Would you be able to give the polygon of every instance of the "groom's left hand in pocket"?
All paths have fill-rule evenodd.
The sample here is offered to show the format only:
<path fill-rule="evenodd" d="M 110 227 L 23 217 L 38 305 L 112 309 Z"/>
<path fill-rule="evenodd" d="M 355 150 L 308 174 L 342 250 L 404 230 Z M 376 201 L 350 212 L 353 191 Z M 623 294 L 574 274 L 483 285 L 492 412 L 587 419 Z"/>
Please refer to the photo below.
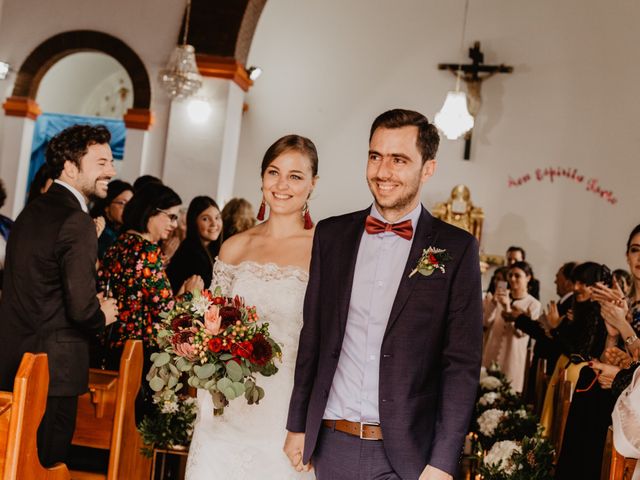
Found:
<path fill-rule="evenodd" d="M 287 434 L 283 448 L 284 453 L 286 454 L 295 470 L 299 472 L 307 472 L 311 470 L 311 461 L 307 464 L 303 464 L 304 439 L 305 433 L 287 432 Z"/>

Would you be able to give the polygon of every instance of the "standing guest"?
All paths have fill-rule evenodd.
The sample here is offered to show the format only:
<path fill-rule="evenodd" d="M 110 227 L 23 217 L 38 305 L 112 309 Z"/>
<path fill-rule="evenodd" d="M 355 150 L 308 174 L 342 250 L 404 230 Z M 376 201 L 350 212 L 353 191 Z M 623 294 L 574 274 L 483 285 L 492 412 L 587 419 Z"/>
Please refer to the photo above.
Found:
<path fill-rule="evenodd" d="M 524 313 L 533 320 L 537 320 L 542 312 L 542 307 L 539 301 L 527 292 L 528 283 L 532 277 L 531 267 L 525 262 L 516 262 L 511 264 L 508 275 L 508 279 L 510 290 L 503 288 L 497 290 L 492 302 L 493 309 L 485 310 L 484 324 L 488 330 L 486 343 L 483 356 L 483 366 L 489 367 L 493 361 L 500 365 L 515 391 L 519 392 L 523 391 L 526 358 L 529 336 L 514 326 L 512 322 L 507 321 L 513 307 Z"/>
<path fill-rule="evenodd" d="M 223 237 L 225 240 L 236 234 L 243 232 L 253 227 L 256 222 L 255 214 L 251 203 L 242 198 L 233 198 L 225 205 L 222 211 L 222 218 L 224 226 L 223 231 Z"/>
<path fill-rule="evenodd" d="M 186 237 L 174 255 L 171 262 L 167 268 L 167 274 L 174 290 L 179 289 L 186 279 L 194 275 L 200 276 L 203 280 L 205 286 L 210 286 L 212 279 L 214 261 L 219 252 L 222 241 L 222 221 L 220 212 L 216 203 L 212 198 L 205 196 L 198 196 L 191 201 L 187 213 Z"/>
<path fill-rule="evenodd" d="M 102 259 L 107 249 L 114 243 L 118 236 L 123 222 L 123 214 L 126 204 L 130 201 L 133 196 L 133 187 L 128 183 L 121 180 L 113 180 L 109 183 L 107 197 L 102 201 L 97 201 L 91 212 L 92 217 L 96 217 L 103 216 L 105 220 L 105 227 L 98 239 L 98 258 Z"/>
<path fill-rule="evenodd" d="M 613 277 L 616 281 L 622 292 L 628 298 L 630 295 L 633 283 L 632 282 L 632 278 L 629 272 L 623 269 L 617 269 L 612 272 Z"/>
<path fill-rule="evenodd" d="M 0 214 L 0 291 L 2 288 L 2 282 L 4 269 L 6 246 L 9 236 L 9 234 L 14 222 L 9 218 Z M 7 195 L 2 180 L 0 180 L 0 208 L 4 205 Z"/>
<path fill-rule="evenodd" d="M 311 461 L 318 480 L 368 478 L 437 480 L 452 479 L 458 469 L 460 454 L 475 402 L 480 368 L 482 336 L 481 288 L 478 243 L 473 235 L 432 217 L 420 203 L 421 188 L 434 173 L 439 136 L 434 125 L 418 112 L 394 109 L 379 115 L 371 127 L 366 177 L 375 202 L 365 210 L 323 220 L 316 227 L 300 340 L 284 450 L 296 470 L 309 470 Z M 430 247 L 442 249 L 428 256 L 425 251 Z"/>
<path fill-rule="evenodd" d="M 140 190 L 145 186 L 149 184 L 164 184 L 160 178 L 150 175 L 142 175 L 135 180 L 133 184 L 133 188 L 134 192 L 138 192 Z"/>
<path fill-rule="evenodd" d="M 29 188 L 28 195 L 26 203 L 28 204 L 36 198 L 47 191 L 53 183 L 53 179 L 49 171 L 49 167 L 47 163 L 44 163 L 38 170 L 33 178 Z"/>
<path fill-rule="evenodd" d="M 5 286 L 0 306 L 0 389 L 11 390 L 18 366 L 25 351 L 47 353 L 50 377 L 46 410 L 38 431 L 37 443 L 40 462 L 46 467 L 65 461 L 74 431 L 78 396 L 87 391 L 89 372 L 89 341 L 91 336 L 116 319 L 117 309 L 114 301 L 97 294 L 95 281 L 97 253 L 96 227 L 88 213 L 87 202 L 90 197 L 106 197 L 108 180 L 115 174 L 109 141 L 111 133 L 103 126 L 76 125 L 66 129 L 54 137 L 47 147 L 46 160 L 51 173 L 56 180 L 48 191 L 26 206 L 17 219 L 8 242 L 5 275 Z"/>
<path fill-rule="evenodd" d="M 128 339 L 138 339 L 143 341 L 144 347 L 155 346 L 155 341 L 153 328 L 161 313 L 170 309 L 173 302 L 173 292 L 165 271 L 163 256 L 159 246 L 160 241 L 167 238 L 175 228 L 181 199 L 171 188 L 161 184 L 152 183 L 139 190 L 124 209 L 122 233 L 105 254 L 98 273 L 100 284 L 111 291 L 119 306 L 118 321 L 108 333 L 106 344 L 111 353 L 108 357 L 107 368 L 117 368 L 124 343 Z"/>
<path fill-rule="evenodd" d="M 526 254 L 525 250 L 521 247 L 517 246 L 510 246 L 507 250 L 505 257 L 506 259 L 506 265 L 509 266 L 516 262 L 526 262 Z M 528 291 L 534 298 L 539 299 L 540 297 L 540 283 L 535 277 L 533 272 L 533 268 L 531 268 L 531 278 L 528 285 Z"/>

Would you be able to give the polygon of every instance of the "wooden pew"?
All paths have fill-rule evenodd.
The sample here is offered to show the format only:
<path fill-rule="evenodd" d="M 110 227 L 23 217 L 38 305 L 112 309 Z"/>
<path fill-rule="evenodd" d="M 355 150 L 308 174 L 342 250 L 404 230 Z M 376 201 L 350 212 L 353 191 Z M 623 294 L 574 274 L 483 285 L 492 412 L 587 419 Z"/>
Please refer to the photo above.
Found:
<path fill-rule="evenodd" d="M 37 451 L 37 431 L 43 416 L 46 407 L 49 378 L 47 355 L 42 353 L 38 354 L 26 353 L 23 357 L 14 381 L 14 387 L 13 392 L 0 392 L 0 477 L 4 480 L 29 479 L 48 480 L 69 480 L 69 472 L 64 464 L 57 464 L 50 468 L 44 468 L 39 461 Z"/>
<path fill-rule="evenodd" d="M 540 416 L 543 408 L 546 391 L 551 377 L 546 372 L 547 364 L 547 360 L 543 358 L 539 358 L 536 367 L 535 390 L 535 410 L 536 415 Z"/>
<path fill-rule="evenodd" d="M 555 462 L 559 459 L 561 449 L 566 425 L 572 398 L 572 386 L 570 381 L 566 379 L 566 370 L 565 373 L 565 378 L 557 383 L 555 394 L 554 403 L 554 413 L 551 436 L 551 440 L 555 450 Z"/>
<path fill-rule="evenodd" d="M 603 456 L 603 460 L 601 474 L 601 480 L 631 480 L 635 469 L 637 460 L 623 457 L 620 453 L 616 451 L 613 441 L 613 431 L 611 425 L 607 433 L 607 434 Z"/>
<path fill-rule="evenodd" d="M 79 398 L 77 420 L 72 444 L 80 446 L 109 450 L 109 460 L 107 473 L 84 472 L 75 470 L 71 470 L 71 479 L 76 480 L 149 480 L 152 461 L 141 454 L 142 440 L 136 428 L 135 417 L 135 400 L 141 384 L 143 361 L 142 341 L 128 340 L 125 345 L 120 364 L 119 372 L 96 369 L 90 369 L 90 391 Z"/>

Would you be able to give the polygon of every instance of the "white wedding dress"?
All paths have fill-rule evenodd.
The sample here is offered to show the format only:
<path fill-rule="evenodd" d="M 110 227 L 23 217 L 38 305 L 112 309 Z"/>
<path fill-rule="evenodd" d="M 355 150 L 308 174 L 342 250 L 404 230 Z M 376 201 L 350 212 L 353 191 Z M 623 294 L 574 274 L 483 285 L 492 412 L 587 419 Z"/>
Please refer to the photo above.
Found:
<path fill-rule="evenodd" d="M 299 335 L 302 324 L 303 301 L 308 278 L 308 273 L 297 267 L 281 267 L 274 264 L 261 264 L 245 261 L 236 266 L 227 264 L 218 259 L 215 264 L 212 286 L 221 285 L 224 295 L 244 297 L 246 304 L 256 306 L 260 322 L 267 322 L 272 336 L 282 347 L 282 362 L 276 362 L 279 371 L 271 377 L 257 376 L 257 384 L 265 389 L 265 396 L 259 405 L 248 405 L 243 397 L 234 400 L 225 408 L 223 416 L 214 416 L 212 399 L 208 391 L 198 390 L 198 402 L 199 412 L 196 420 L 186 468 L 186 480 L 295 480 L 315 478 L 312 473 L 296 473 L 282 449 L 286 435 L 286 421 L 293 382 Z"/>

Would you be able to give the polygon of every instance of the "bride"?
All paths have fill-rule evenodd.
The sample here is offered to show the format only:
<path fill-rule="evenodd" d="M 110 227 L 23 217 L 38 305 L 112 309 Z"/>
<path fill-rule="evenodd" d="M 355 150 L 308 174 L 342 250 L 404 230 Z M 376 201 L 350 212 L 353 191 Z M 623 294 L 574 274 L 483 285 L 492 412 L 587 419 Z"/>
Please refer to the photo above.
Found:
<path fill-rule="evenodd" d="M 268 322 L 272 336 L 282 346 L 282 362 L 277 364 L 279 371 L 272 377 L 257 376 L 257 384 L 265 389 L 265 396 L 259 405 L 247 405 L 243 398 L 230 402 L 222 416 L 214 416 L 212 399 L 208 391 L 198 390 L 199 411 L 187 463 L 186 480 L 235 479 L 254 479 L 277 480 L 314 478 L 312 473 L 296 473 L 281 449 L 286 433 L 285 427 L 290 395 L 292 389 L 299 334 L 302 324 L 302 311 L 311 254 L 313 231 L 306 203 L 316 183 L 318 164 L 316 148 L 309 139 L 295 135 L 288 135 L 276 141 L 265 153 L 261 168 L 263 200 L 260 211 L 263 215 L 266 205 L 270 211 L 267 221 L 247 231 L 234 236 L 224 243 L 214 267 L 212 287 L 220 285 L 225 295 L 242 295 L 248 305 L 256 305 L 261 321 Z"/>

